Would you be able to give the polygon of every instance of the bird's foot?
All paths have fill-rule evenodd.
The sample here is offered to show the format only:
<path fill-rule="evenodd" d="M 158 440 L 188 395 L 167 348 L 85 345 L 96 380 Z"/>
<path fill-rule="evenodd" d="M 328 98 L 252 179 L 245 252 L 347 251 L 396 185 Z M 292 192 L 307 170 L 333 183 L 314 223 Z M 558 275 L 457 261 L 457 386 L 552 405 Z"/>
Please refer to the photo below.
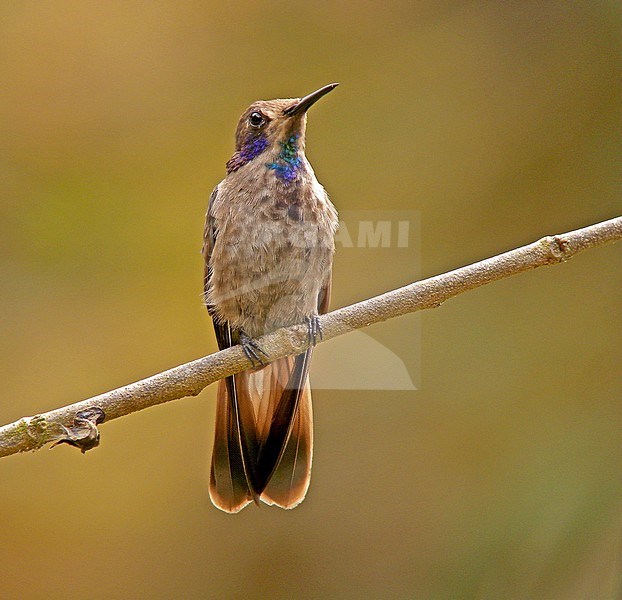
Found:
<path fill-rule="evenodd" d="M 252 364 L 253 368 L 259 368 L 268 364 L 269 355 L 262 349 L 256 341 L 243 331 L 241 331 L 239 336 L 240 344 L 246 356 Z"/>
<path fill-rule="evenodd" d="M 318 315 L 314 315 L 310 317 L 305 317 L 305 321 L 308 329 L 307 333 L 309 342 L 313 347 L 317 344 L 318 340 L 321 341 L 323 337 L 323 334 L 320 321 Z"/>

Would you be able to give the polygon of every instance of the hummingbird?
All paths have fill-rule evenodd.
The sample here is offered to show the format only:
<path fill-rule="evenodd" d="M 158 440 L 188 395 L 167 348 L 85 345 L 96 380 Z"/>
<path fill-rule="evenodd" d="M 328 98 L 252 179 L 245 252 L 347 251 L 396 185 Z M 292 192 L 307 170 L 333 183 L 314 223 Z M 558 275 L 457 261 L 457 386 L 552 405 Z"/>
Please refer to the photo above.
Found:
<path fill-rule="evenodd" d="M 307 110 L 339 84 L 331 83 L 301 98 L 256 101 L 241 115 L 235 132 L 235 153 L 226 164 L 227 174 L 210 195 L 204 231 L 204 302 L 213 321 L 217 342 L 220 350 L 240 343 L 253 368 L 219 381 L 209 493 L 215 507 L 234 514 L 252 502 L 292 509 L 304 499 L 310 483 L 313 443 L 311 392 L 308 374 L 313 347 L 321 335 L 318 315 L 328 311 L 331 288 L 334 237 L 338 224 L 337 212 L 305 156 Z M 305 322 L 311 346 L 301 355 L 271 360 L 255 339 L 278 328 Z"/>

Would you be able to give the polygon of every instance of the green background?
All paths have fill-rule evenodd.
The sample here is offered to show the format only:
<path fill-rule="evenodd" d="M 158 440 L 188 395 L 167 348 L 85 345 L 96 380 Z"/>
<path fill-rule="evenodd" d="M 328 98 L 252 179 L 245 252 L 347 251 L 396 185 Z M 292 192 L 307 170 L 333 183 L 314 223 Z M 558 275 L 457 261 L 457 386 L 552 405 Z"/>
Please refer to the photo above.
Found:
<path fill-rule="evenodd" d="M 4 423 L 103 392 L 214 351 L 217 347 L 201 299 L 201 236 L 209 191 L 223 176 L 239 114 L 254 99 L 302 95 L 333 80 L 342 85 L 309 114 L 308 156 L 340 209 L 419 211 L 422 276 L 431 276 L 532 241 L 620 214 L 620 8 L 618 2 L 177 2 L 9 1 L 0 7 L 0 311 L 0 422 Z M 584 253 L 566 264 L 525 274 L 463 295 L 434 310 L 374 326 L 366 332 L 388 347 L 409 349 L 403 360 L 421 367 L 420 391 L 318 391 L 314 394 L 316 443 L 313 482 L 306 501 L 292 512 L 250 507 L 233 517 L 213 509 L 206 494 L 216 389 L 103 425 L 101 447 L 85 456 L 66 446 L 0 460 L 0 579 L 4 598 L 616 598 L 620 576 L 622 421 L 620 246 L 608 246 Z M 361 263 L 337 252 L 332 307 L 338 307 L 410 282 L 400 264 L 361 277 Z M 421 345 L 408 343 L 421 326 Z"/>

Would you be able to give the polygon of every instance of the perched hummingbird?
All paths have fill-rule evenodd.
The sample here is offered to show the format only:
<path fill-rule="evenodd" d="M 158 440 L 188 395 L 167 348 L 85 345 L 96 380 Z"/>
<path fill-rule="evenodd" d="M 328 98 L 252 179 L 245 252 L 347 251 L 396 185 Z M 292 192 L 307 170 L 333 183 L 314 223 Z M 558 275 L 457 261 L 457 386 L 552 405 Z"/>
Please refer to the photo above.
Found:
<path fill-rule="evenodd" d="M 338 85 L 333 82 L 302 98 L 255 101 L 242 115 L 237 126 L 235 152 L 227 164 L 227 177 L 212 191 L 206 217 L 203 253 L 205 261 L 204 300 L 213 321 L 220 350 L 240 343 L 255 368 L 220 381 L 217 394 L 217 409 L 209 494 L 216 507 L 233 514 L 253 501 L 292 509 L 304 499 L 310 482 L 313 438 L 311 396 L 308 374 L 312 348 L 297 356 L 270 361 L 254 339 L 283 326 L 306 322 L 311 343 L 321 334 L 317 315 L 328 311 L 335 232 L 338 224 L 337 213 L 305 155 L 306 110 Z"/>

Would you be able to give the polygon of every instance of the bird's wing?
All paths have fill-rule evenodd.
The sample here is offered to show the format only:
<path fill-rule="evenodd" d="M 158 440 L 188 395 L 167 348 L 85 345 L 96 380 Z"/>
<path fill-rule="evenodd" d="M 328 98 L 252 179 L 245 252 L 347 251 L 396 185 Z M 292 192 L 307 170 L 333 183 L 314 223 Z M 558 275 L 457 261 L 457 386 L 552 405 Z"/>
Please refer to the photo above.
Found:
<path fill-rule="evenodd" d="M 309 487 L 313 452 L 313 422 L 311 396 L 308 372 L 313 348 L 309 348 L 306 352 L 298 356 L 293 361 L 291 356 L 281 360 L 289 360 L 291 371 L 287 385 L 278 403 L 266 441 L 260 448 L 259 465 L 262 475 L 268 482 L 261 496 L 261 501 L 288 509 L 293 508 L 302 502 Z M 322 314 L 328 311 L 331 288 L 331 277 L 330 272 L 318 298 L 318 313 Z"/>
<path fill-rule="evenodd" d="M 258 499 L 250 484 L 252 467 L 249 463 L 248 453 L 243 450 L 254 443 L 246 439 L 248 434 L 244 435 L 250 429 L 242 426 L 243 415 L 248 421 L 249 415 L 241 413 L 234 376 L 219 382 L 217 394 L 217 405 L 215 431 L 210 480 L 210 497 L 216 506 L 227 512 L 237 512 L 254 499 Z M 219 350 L 234 346 L 233 335 L 229 324 L 218 321 L 208 302 L 208 291 L 212 274 L 211 257 L 217 235 L 217 224 L 213 215 L 213 205 L 218 193 L 217 186 L 210 196 L 206 218 L 202 253 L 204 258 L 204 297 L 208 311 L 212 317 Z"/>
<path fill-rule="evenodd" d="M 331 270 L 328 272 L 324 286 L 322 287 L 318 296 L 318 314 L 323 314 L 327 313 L 329 307 L 332 288 L 332 267 Z"/>

